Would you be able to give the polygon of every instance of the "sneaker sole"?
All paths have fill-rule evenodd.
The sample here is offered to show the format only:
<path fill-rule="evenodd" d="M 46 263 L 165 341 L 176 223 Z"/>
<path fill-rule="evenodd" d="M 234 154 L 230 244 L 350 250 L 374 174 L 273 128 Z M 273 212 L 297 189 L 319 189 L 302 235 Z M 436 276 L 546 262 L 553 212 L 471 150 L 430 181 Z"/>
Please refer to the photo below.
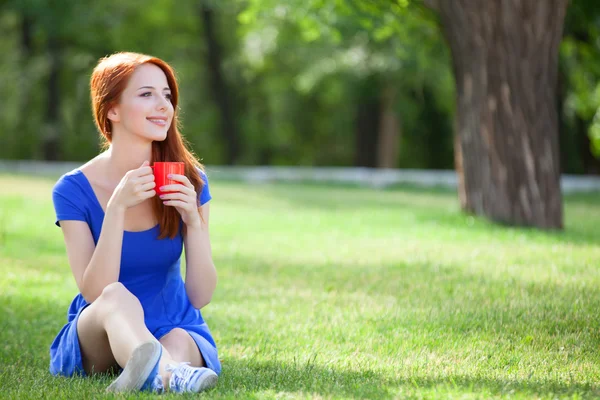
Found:
<path fill-rule="evenodd" d="M 197 392 L 205 391 L 211 389 L 216 386 L 218 380 L 218 376 L 213 370 L 207 370 L 210 372 L 205 372 L 198 380 L 194 386 L 194 391 Z"/>
<path fill-rule="evenodd" d="M 112 382 L 105 391 L 115 393 L 120 392 L 140 390 L 144 383 L 148 378 L 160 358 L 161 352 L 161 344 L 153 341 L 144 343 L 136 348 L 134 350 L 124 369 L 117 379 Z"/>

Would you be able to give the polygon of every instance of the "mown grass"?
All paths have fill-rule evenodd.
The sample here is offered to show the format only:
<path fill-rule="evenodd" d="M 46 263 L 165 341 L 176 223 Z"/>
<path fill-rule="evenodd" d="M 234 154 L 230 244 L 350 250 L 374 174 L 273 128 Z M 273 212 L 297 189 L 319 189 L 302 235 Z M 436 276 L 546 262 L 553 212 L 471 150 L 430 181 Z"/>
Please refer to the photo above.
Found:
<path fill-rule="evenodd" d="M 454 192 L 408 188 L 380 191 L 359 188 L 288 184 L 250 185 L 215 180 L 211 182 L 211 239 L 220 281 L 212 303 L 202 310 L 218 345 L 224 369 L 217 388 L 201 396 L 221 398 L 600 398 L 600 247 L 600 198 L 597 193 L 566 197 L 564 232 L 547 232 L 498 226 L 460 213 Z M 111 378 L 53 378 L 48 372 L 48 346 L 66 320 L 66 310 L 77 290 L 66 259 L 60 229 L 55 226 L 50 194 L 53 179 L 0 176 L 0 395 L 5 398 L 101 398 Z"/>

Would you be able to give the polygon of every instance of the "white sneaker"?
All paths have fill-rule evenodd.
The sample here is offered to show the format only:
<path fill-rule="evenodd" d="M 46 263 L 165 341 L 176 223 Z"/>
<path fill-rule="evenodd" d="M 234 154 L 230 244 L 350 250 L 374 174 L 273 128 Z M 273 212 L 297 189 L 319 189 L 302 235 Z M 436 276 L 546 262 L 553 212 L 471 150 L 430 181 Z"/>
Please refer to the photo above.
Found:
<path fill-rule="evenodd" d="M 166 366 L 166 370 L 172 372 L 169 384 L 170 391 L 176 393 L 195 392 L 199 392 L 213 388 L 216 385 L 218 378 L 217 374 L 211 369 L 203 367 L 191 367 L 188 362 L 180 363 L 176 366 L 170 364 Z"/>
<path fill-rule="evenodd" d="M 118 378 L 113 381 L 107 388 L 107 392 L 143 391 L 151 391 L 161 393 L 164 389 L 161 375 L 158 373 L 159 363 L 162 353 L 162 345 L 157 341 L 149 341 L 135 348 L 130 358 Z"/>

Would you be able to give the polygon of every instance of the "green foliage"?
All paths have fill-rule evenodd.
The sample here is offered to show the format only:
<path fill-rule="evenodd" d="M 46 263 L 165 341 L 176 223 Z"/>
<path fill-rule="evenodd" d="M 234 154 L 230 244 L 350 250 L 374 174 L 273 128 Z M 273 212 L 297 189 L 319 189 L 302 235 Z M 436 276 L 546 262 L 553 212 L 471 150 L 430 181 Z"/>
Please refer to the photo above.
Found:
<path fill-rule="evenodd" d="M 591 143 L 591 150 L 596 157 L 600 159 L 600 86 L 599 82 L 600 78 L 600 8 L 597 2 L 589 0 L 573 0 L 570 5 L 565 23 L 565 36 L 561 45 L 561 62 L 566 78 L 567 91 L 565 95 L 565 103 L 564 110 L 566 119 L 578 118 L 586 122 L 587 130 Z"/>
<path fill-rule="evenodd" d="M 353 110 L 364 101 L 359 87 L 373 76 L 379 76 L 378 81 L 395 88 L 397 94 L 394 106 L 401 120 L 400 166 L 452 168 L 452 117 L 454 106 L 454 89 L 448 52 L 433 16 L 421 7 L 409 7 L 407 2 L 392 3 L 356 1 L 314 2 L 250 2 L 240 14 L 240 35 L 246 44 L 242 60 L 249 70 L 247 75 L 251 81 L 258 74 L 279 74 L 283 71 L 295 71 L 285 80 L 291 80 L 298 95 L 316 97 L 327 96 L 331 87 L 343 88 L 337 93 L 346 93 L 336 104 L 350 116 L 343 125 L 351 127 Z M 430 126 L 420 117 L 424 113 L 434 114 L 441 120 Z M 430 150 L 439 146 L 445 154 L 431 162 Z M 333 136 L 338 140 L 339 132 L 326 132 L 318 135 L 322 142 Z M 427 103 L 422 95 L 426 91 L 438 99 Z M 325 118 L 318 114 L 310 114 L 305 117 Z M 289 94 L 288 84 L 280 88 Z M 347 143 L 352 132 L 345 134 Z"/>
<path fill-rule="evenodd" d="M 441 33 L 436 15 L 422 6 L 420 1 L 314 0 L 196 0 L 151 0 L 75 2 L 63 0 L 6 0 L 0 3 L 0 49 L 4 55 L 0 60 L 0 90 L 9 100 L 0 110 L 0 158 L 40 158 L 44 133 L 48 128 L 48 82 L 52 65 L 52 54 L 59 54 L 59 106 L 60 158 L 84 161 L 98 152 L 98 136 L 91 117 L 88 87 L 89 75 L 98 58 L 116 51 L 127 50 L 154 54 L 174 64 L 181 83 L 183 131 L 204 163 L 224 163 L 228 143 L 221 131 L 220 109 L 213 96 L 207 61 L 208 44 L 200 14 L 200 4 L 214 9 L 217 42 L 222 46 L 220 67 L 232 95 L 230 99 L 242 146 L 240 164 L 330 165 L 352 165 L 358 150 L 356 146 L 358 112 L 382 99 L 384 88 L 394 94 L 392 104 L 400 126 L 398 166 L 410 168 L 452 168 L 455 91 L 449 51 Z M 563 87 L 561 95 L 564 146 L 569 172 L 583 172 L 580 139 L 581 129 L 588 133 L 597 155 L 600 150 L 598 111 L 600 107 L 599 8 L 594 0 L 573 0 L 568 12 L 560 58 Z M 371 81 L 379 83 L 370 94 L 361 89 Z M 28 22 L 28 36 L 24 35 L 23 23 Z"/>

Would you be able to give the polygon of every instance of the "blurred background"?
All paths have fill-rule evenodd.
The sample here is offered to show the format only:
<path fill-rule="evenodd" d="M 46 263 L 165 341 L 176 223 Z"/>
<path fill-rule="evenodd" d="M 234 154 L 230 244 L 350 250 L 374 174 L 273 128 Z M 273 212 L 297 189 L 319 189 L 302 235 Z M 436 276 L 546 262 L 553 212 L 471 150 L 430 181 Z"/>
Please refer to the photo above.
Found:
<path fill-rule="evenodd" d="M 469 52 L 452 54 L 451 26 L 460 27 L 460 13 L 453 14 L 439 4 L 456 4 L 456 10 L 468 8 L 462 0 L 444 2 L 413 0 L 366 1 L 354 0 L 244 0 L 125 0 L 70 1 L 66 0 L 4 0 L 0 2 L 0 92 L 5 100 L 0 108 L 0 159 L 13 160 L 85 161 L 99 153 L 99 142 L 90 109 L 89 76 L 98 59 L 119 50 L 152 54 L 171 63 L 177 71 L 181 90 L 182 130 L 202 162 L 210 165 L 327 166 L 452 170 L 455 166 L 454 132 L 457 125 L 456 73 L 461 71 L 461 61 L 469 63 Z M 600 85 L 600 8 L 595 0 L 571 0 L 564 15 L 559 14 L 542 23 L 548 37 L 558 34 L 558 66 L 549 65 L 550 81 L 556 82 L 551 101 L 556 110 L 559 141 L 560 171 L 567 174 L 600 175 Z M 556 0 L 524 6 L 520 15 L 515 12 L 514 27 L 527 23 L 527 13 L 566 4 L 567 0 Z M 476 5 L 480 18 L 494 14 L 494 1 Z M 521 50 L 506 48 L 508 58 Z M 514 15 L 504 9 L 505 19 Z M 528 32 L 525 24 L 516 31 Z M 458 42 L 472 39 L 462 35 Z"/>
<path fill-rule="evenodd" d="M 418 2 L 404 4 L 392 2 L 288 1 L 114 0 L 82 1 L 56 0 L 7 0 L 0 2 L 0 91 L 5 99 L 0 110 L 0 159 L 86 160 L 98 153 L 98 135 L 93 124 L 89 98 L 89 75 L 99 58 L 116 51 L 134 51 L 152 54 L 171 62 L 178 73 L 182 94 L 183 131 L 203 161 L 210 164 L 359 166 L 401 168 L 452 169 L 455 92 L 450 54 L 435 13 Z M 568 8 L 560 51 L 560 87 L 557 105 L 559 110 L 562 171 L 575 174 L 600 174 L 600 164 L 590 140 L 600 99 L 599 7 L 595 1 L 573 0 Z"/>

